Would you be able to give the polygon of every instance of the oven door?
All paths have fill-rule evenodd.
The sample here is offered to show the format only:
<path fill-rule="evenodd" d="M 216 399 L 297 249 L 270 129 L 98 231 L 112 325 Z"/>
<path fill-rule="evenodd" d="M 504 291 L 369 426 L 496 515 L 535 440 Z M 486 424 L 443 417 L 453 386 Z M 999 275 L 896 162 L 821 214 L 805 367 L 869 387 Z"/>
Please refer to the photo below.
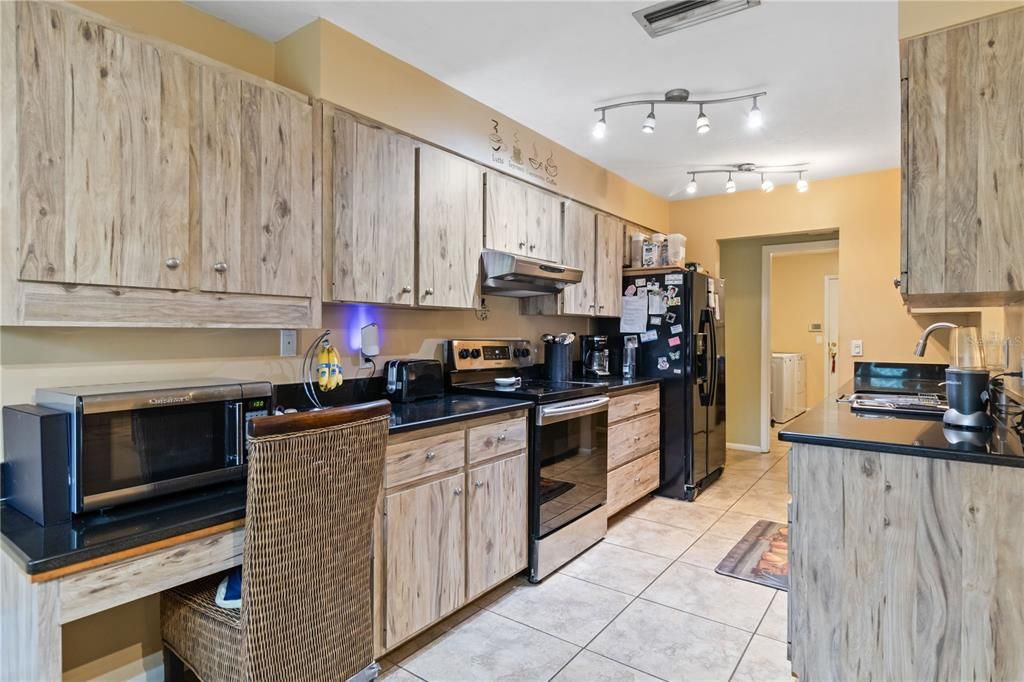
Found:
<path fill-rule="evenodd" d="M 531 472 L 531 493 L 534 502 L 531 506 L 531 535 L 537 541 L 604 505 L 607 497 L 607 431 L 608 397 L 601 395 L 536 407 L 533 442 L 535 455 Z"/>
<path fill-rule="evenodd" d="M 73 469 L 73 502 L 76 512 L 88 511 L 243 477 L 245 473 L 245 448 L 244 431 L 247 400 L 218 400 L 122 409 L 123 405 L 86 405 L 80 417 L 79 441 Z"/>

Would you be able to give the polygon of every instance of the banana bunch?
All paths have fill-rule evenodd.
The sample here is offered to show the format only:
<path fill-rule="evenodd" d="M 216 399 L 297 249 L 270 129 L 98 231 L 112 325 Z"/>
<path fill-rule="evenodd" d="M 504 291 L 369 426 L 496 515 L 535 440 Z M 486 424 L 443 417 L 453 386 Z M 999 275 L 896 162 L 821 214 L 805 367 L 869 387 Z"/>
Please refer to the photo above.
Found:
<path fill-rule="evenodd" d="M 327 337 L 321 341 L 321 346 L 318 353 L 318 366 L 317 373 L 319 386 L 322 391 L 330 391 L 343 384 L 343 374 L 339 354 Z"/>

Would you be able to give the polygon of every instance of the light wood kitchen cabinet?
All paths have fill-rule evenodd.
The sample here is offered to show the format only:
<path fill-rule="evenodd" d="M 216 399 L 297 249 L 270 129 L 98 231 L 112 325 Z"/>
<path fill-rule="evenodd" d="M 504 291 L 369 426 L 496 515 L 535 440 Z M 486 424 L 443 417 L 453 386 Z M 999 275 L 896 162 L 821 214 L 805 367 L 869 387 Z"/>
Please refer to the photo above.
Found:
<path fill-rule="evenodd" d="M 656 384 L 634 387 L 617 391 L 610 396 L 609 406 L 608 447 L 608 516 L 613 515 L 657 488 L 660 483 L 660 386 Z"/>
<path fill-rule="evenodd" d="M 384 523 L 386 578 L 386 640 L 390 642 L 402 640 L 451 613 L 465 603 L 465 476 L 459 474 L 386 496 L 384 502 Z"/>
<path fill-rule="evenodd" d="M 71 5 L 23 2 L 3 4 L 1 71 L 3 82 L 1 143 L 10 162 L 3 168 L 3 324 L 90 326 L 219 326 L 224 327 L 315 326 L 320 321 L 319 277 L 308 275 L 319 253 L 318 187 L 314 173 L 312 110 L 308 98 L 165 43 L 122 30 L 94 14 Z"/>
<path fill-rule="evenodd" d="M 468 474 L 467 545 L 467 599 L 471 600 L 527 566 L 527 542 L 528 536 L 527 513 L 527 453 L 523 453 L 471 469 Z"/>
<path fill-rule="evenodd" d="M 578 283 L 567 287 L 561 294 L 562 313 L 566 314 L 581 315 L 595 315 L 597 310 L 595 273 L 597 258 L 596 254 L 597 244 L 596 231 L 597 213 L 584 205 L 573 202 L 567 202 L 564 207 L 563 249 L 564 265 L 583 269 L 583 279 Z"/>
<path fill-rule="evenodd" d="M 968 24 L 908 40 L 902 45 L 903 93 L 903 221 L 900 288 L 911 303 L 946 305 L 990 305 L 1024 301 L 1024 191 L 1024 92 L 1024 9 L 994 15 Z"/>
<path fill-rule="evenodd" d="M 416 204 L 416 141 L 353 116 L 328 103 L 322 103 L 322 126 L 324 199 L 323 203 L 325 300 L 407 305 L 415 304 Z"/>
<path fill-rule="evenodd" d="M 525 183 L 489 170 L 485 178 L 486 200 L 485 244 L 487 248 L 499 250 L 550 261 L 561 261 L 561 198 Z"/>
<path fill-rule="evenodd" d="M 598 316 L 609 317 L 617 317 L 621 316 L 622 258 L 624 227 L 622 220 L 600 213 L 597 217 L 596 244 L 596 261 L 595 270 L 596 278 L 595 291 Z"/>
<path fill-rule="evenodd" d="M 480 166 L 438 149 L 424 145 L 418 150 L 418 270 L 417 301 L 421 306 L 475 308 L 479 305 L 480 257 L 483 245 L 483 171 Z"/>
<path fill-rule="evenodd" d="M 526 453 L 528 426 L 524 410 L 392 435 L 389 440 L 385 462 L 384 483 L 374 521 L 374 648 L 378 658 L 527 566 L 527 521 L 528 461 Z"/>

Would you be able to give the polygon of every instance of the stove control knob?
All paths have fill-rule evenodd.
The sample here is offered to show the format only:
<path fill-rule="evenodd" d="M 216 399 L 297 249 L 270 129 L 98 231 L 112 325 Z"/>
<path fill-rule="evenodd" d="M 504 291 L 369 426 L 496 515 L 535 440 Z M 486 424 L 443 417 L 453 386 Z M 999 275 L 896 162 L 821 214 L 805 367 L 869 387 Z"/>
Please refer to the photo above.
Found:
<path fill-rule="evenodd" d="M 524 358 L 529 357 L 531 353 L 529 348 L 528 348 L 523 347 L 520 351 L 520 355 Z"/>
<path fill-rule="evenodd" d="M 468 359 L 470 356 L 470 351 L 464 348 L 459 350 L 458 355 L 460 359 Z"/>
<path fill-rule="evenodd" d="M 481 352 L 479 348 L 473 348 L 470 354 L 473 359 L 477 359 L 481 357 Z"/>
<path fill-rule="evenodd" d="M 513 358 L 519 358 L 521 353 L 520 349 L 519 348 L 515 348 L 512 350 L 512 354 Z"/>

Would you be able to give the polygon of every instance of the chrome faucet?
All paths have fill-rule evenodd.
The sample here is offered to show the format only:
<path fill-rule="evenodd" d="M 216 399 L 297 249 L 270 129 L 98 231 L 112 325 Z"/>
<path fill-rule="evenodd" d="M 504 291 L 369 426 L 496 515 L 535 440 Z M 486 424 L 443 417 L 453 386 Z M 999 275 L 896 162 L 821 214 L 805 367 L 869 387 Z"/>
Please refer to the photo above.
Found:
<path fill-rule="evenodd" d="M 937 322 L 927 327 L 923 332 L 915 347 L 914 354 L 919 357 L 924 357 L 927 343 L 931 334 L 940 329 L 957 329 L 958 325 L 946 322 Z"/>

